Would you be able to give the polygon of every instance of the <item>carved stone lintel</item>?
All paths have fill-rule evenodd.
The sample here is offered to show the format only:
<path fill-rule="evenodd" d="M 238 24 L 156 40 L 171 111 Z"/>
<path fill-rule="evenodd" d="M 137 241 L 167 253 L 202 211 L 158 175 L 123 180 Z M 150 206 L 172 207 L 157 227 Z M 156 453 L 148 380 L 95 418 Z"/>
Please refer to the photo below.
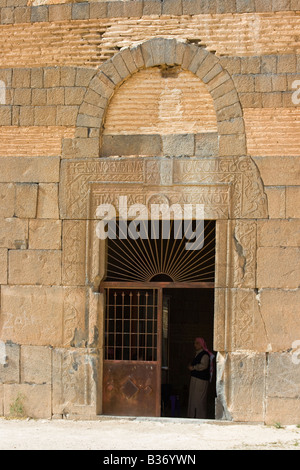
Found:
<path fill-rule="evenodd" d="M 201 158 L 197 157 L 164 159 L 160 158 L 121 158 L 115 159 L 102 158 L 95 160 L 76 161 L 68 160 L 62 161 L 62 173 L 60 197 L 61 218 L 86 219 L 90 217 L 88 213 L 90 183 L 121 183 L 132 184 L 132 193 L 141 194 L 141 187 L 146 194 L 148 185 L 171 186 L 175 192 L 177 185 L 182 185 L 180 193 L 183 199 L 190 197 L 191 186 L 198 187 L 196 194 L 204 194 L 207 185 L 214 186 L 223 192 L 225 187 L 230 188 L 231 194 L 227 201 L 226 218 L 267 218 L 267 211 L 266 198 L 257 168 L 250 157 L 237 157 L 219 158 L 213 157 Z M 219 204 L 215 201 L 212 208 L 212 219 L 224 218 L 224 210 L 222 210 L 223 218 L 218 210 Z M 115 192 L 114 185 L 110 184 L 110 191 Z M 110 193 L 105 194 L 109 199 Z"/>

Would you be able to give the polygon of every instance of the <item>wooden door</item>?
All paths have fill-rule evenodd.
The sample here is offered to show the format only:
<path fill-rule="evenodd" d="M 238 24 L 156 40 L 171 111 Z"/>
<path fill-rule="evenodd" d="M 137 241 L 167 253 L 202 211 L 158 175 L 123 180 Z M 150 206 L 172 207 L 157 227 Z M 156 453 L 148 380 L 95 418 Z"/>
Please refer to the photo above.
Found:
<path fill-rule="evenodd" d="M 105 339 L 103 381 L 103 414 L 125 416 L 160 416 L 161 409 L 161 322 L 162 300 L 162 289 L 156 288 L 135 288 L 122 283 L 122 287 L 106 289 Z"/>

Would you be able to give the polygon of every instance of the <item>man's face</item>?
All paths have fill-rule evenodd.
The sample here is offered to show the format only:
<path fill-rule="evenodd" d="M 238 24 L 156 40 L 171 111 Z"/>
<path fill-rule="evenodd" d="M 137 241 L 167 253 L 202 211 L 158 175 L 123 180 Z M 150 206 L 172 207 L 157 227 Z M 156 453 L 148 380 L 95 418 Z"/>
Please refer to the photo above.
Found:
<path fill-rule="evenodd" d="M 194 345 L 194 346 L 196 350 L 200 350 L 202 348 L 201 344 L 199 340 L 195 340 Z"/>

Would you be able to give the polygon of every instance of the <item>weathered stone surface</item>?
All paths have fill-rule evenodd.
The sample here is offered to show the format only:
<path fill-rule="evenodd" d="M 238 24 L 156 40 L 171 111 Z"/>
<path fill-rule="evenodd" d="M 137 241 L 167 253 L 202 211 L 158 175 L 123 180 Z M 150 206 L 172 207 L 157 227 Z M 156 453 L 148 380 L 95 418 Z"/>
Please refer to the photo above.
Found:
<path fill-rule="evenodd" d="M 5 342 L 0 340 L 0 383 L 19 383 L 20 373 L 20 346 L 11 342 Z"/>
<path fill-rule="evenodd" d="M 19 397 L 24 411 L 24 417 L 29 417 L 35 419 L 51 419 L 51 385 L 45 384 L 41 385 L 37 384 L 3 384 L 4 396 L 4 416 L 8 417 L 12 416 L 11 408 Z"/>
<path fill-rule="evenodd" d="M 183 135 L 162 135 L 162 152 L 164 156 L 190 156 L 194 155 L 195 140 L 193 134 L 187 134 Z"/>
<path fill-rule="evenodd" d="M 11 250 L 9 254 L 9 267 L 8 280 L 9 284 L 28 285 L 32 284 L 37 285 L 57 285 L 61 284 L 61 251 L 57 250 Z"/>
<path fill-rule="evenodd" d="M 300 186 L 289 186 L 291 187 L 286 187 L 286 217 L 289 218 L 300 218 Z"/>
<path fill-rule="evenodd" d="M 0 247 L 10 248 L 14 249 L 27 246 L 28 234 L 28 221 L 26 220 L 14 218 L 8 218 L 4 219 L 0 218 Z"/>
<path fill-rule="evenodd" d="M 0 248 L 0 284 L 7 284 L 7 276 L 8 260 L 7 262 L 8 256 L 8 250 L 5 248 Z"/>
<path fill-rule="evenodd" d="M 257 288 L 281 288 L 294 289 L 299 287 L 300 271 L 300 247 L 262 247 L 257 249 Z"/>
<path fill-rule="evenodd" d="M 300 409 L 299 404 L 299 393 L 300 379 L 299 358 L 295 357 L 293 352 L 281 352 L 279 353 L 271 353 L 268 359 L 268 363 L 266 383 L 266 420 L 267 424 L 272 424 L 276 423 L 285 424 L 298 424 L 298 418 Z"/>
<path fill-rule="evenodd" d="M 257 242 L 258 246 L 263 247 L 300 247 L 300 219 L 295 219 L 293 220 L 280 220 L 258 221 L 257 228 Z"/>
<path fill-rule="evenodd" d="M 42 219 L 40 218 L 47 219 L 59 219 L 58 194 L 58 184 L 54 183 L 40 183 L 39 186 L 38 196 L 37 213 L 37 218 Z"/>
<path fill-rule="evenodd" d="M 300 157 L 292 157 L 294 156 L 286 157 L 274 156 L 272 157 L 253 157 L 254 160 L 258 167 L 265 185 L 276 186 L 294 185 L 298 185 L 300 178 Z"/>
<path fill-rule="evenodd" d="M 15 188 L 13 183 L 0 183 L 0 215 L 1 219 L 2 217 L 6 218 L 13 217 L 14 213 L 15 201 Z"/>
<path fill-rule="evenodd" d="M 22 383 L 47 384 L 51 384 L 51 350 L 49 347 L 35 346 L 29 346 L 23 345 L 21 348 L 20 361 L 21 365 L 20 376 Z"/>
<path fill-rule="evenodd" d="M 53 413 L 61 416 L 66 415 L 74 414 L 87 416 L 95 414 L 97 405 L 96 400 L 96 388 L 99 377 L 99 362 L 98 355 L 95 350 L 77 349 L 65 350 L 67 349 L 54 349 L 53 354 Z"/>
<path fill-rule="evenodd" d="M 101 156 L 105 157 L 110 156 L 122 155 L 126 156 L 135 155 L 158 156 L 162 156 L 162 150 L 161 137 L 158 135 L 103 135 L 102 141 L 102 145 L 100 150 Z"/>
<path fill-rule="evenodd" d="M 279 351 L 291 349 L 293 342 L 300 339 L 300 331 L 298 319 L 299 315 L 300 289 L 291 290 L 269 289 L 264 289 L 259 291 L 257 299 L 260 306 L 260 312 L 267 342 L 267 347 L 269 351 Z"/>
<path fill-rule="evenodd" d="M 286 214 L 286 187 L 274 187 L 268 186 L 270 187 L 265 187 L 265 192 L 267 196 L 268 200 L 268 207 L 269 217 L 272 219 L 278 219 L 285 218 Z"/>
<path fill-rule="evenodd" d="M 38 182 L 46 183 L 59 182 L 59 157 L 6 157 L 4 158 L 0 158 L 0 182 L 9 182 L 40 183 Z"/>
<path fill-rule="evenodd" d="M 2 341 L 12 341 L 19 344 L 26 345 L 49 346 L 65 346 L 82 344 L 85 340 L 85 290 L 79 288 L 51 286 L 3 286 L 1 290 L 1 303 L 0 336 Z"/>
<path fill-rule="evenodd" d="M 244 352 L 236 352 L 228 355 L 225 364 L 227 380 L 230 378 L 231 385 L 230 389 L 230 393 L 226 394 L 226 401 L 227 411 L 233 420 L 238 421 L 253 421 L 262 422 L 264 418 L 264 403 L 265 381 L 266 358 L 264 354 Z"/>
<path fill-rule="evenodd" d="M 38 184 L 32 184 L 26 183 L 24 184 L 16 184 L 15 209 L 15 216 L 21 218 L 36 218 L 37 204 Z"/>
<path fill-rule="evenodd" d="M 29 221 L 29 249 L 56 250 L 61 250 L 61 220 L 41 219 L 35 219 Z"/>
<path fill-rule="evenodd" d="M 214 133 L 207 133 L 203 134 L 196 134 L 195 137 L 195 155 L 197 156 L 201 156 L 205 157 L 210 156 L 217 156 L 218 154 L 218 134 Z"/>
<path fill-rule="evenodd" d="M 86 237 L 86 222 L 78 220 L 63 220 L 63 241 L 62 264 L 62 281 L 64 285 L 85 285 L 85 259 Z"/>

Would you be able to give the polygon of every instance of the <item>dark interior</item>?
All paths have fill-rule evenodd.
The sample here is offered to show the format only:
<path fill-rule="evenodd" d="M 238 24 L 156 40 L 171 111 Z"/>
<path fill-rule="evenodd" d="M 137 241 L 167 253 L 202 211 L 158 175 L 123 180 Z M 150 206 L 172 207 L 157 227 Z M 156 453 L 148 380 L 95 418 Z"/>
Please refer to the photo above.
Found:
<path fill-rule="evenodd" d="M 165 326 L 168 321 L 168 329 L 163 329 L 163 358 L 162 381 L 162 416 L 175 417 L 186 417 L 187 413 L 190 373 L 187 367 L 194 357 L 194 338 L 200 336 L 204 338 L 209 350 L 213 352 L 213 329 L 214 307 L 214 289 L 209 289 L 178 288 L 174 289 L 164 289 L 164 308 L 163 323 Z M 208 411 L 207 418 L 211 419 L 215 419 L 215 398 L 216 394 L 215 365 L 215 358 L 214 360 L 214 375 L 209 387 L 208 398 Z"/>

